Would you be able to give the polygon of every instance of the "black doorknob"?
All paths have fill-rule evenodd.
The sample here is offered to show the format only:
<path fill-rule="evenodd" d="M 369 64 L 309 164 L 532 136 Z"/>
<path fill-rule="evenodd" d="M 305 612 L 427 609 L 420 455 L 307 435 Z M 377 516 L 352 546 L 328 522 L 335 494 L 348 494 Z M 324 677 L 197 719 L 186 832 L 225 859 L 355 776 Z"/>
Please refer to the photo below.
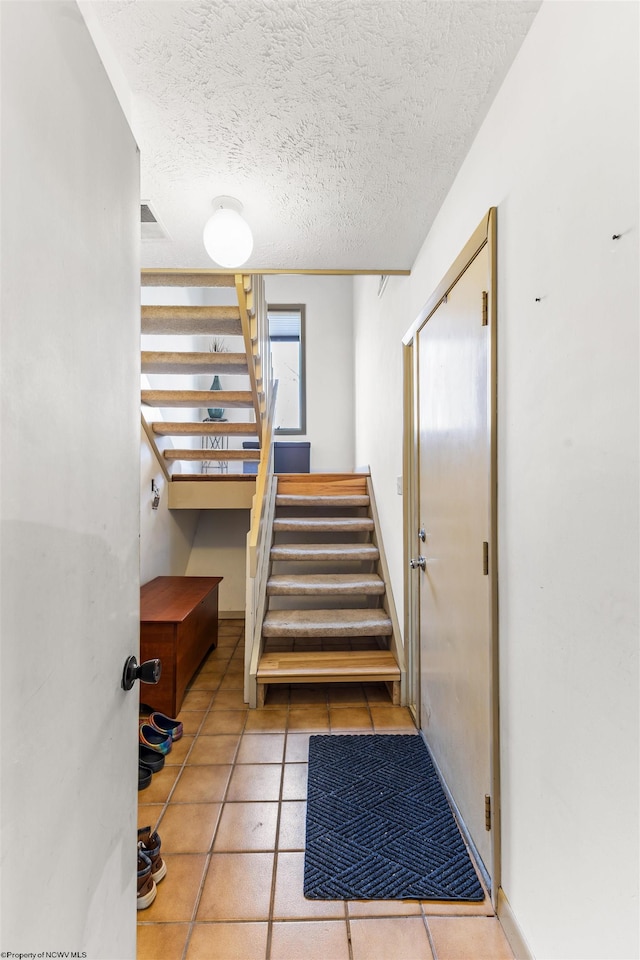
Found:
<path fill-rule="evenodd" d="M 129 656 L 125 662 L 122 679 L 122 686 L 125 691 L 131 690 L 136 679 L 144 683 L 155 684 L 159 682 L 162 668 L 160 659 L 153 659 L 146 661 L 139 665 L 135 656 Z"/>

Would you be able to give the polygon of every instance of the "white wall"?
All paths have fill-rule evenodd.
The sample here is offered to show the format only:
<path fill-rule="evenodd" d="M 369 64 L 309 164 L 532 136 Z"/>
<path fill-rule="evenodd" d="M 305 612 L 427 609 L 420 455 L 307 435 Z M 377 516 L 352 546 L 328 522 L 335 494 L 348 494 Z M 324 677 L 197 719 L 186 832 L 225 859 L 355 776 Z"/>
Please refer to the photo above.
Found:
<path fill-rule="evenodd" d="M 75 3 L 0 3 L 2 23 L 2 326 L 1 649 L 2 705 L 2 950 L 34 956 L 40 951 L 73 951 L 96 960 L 128 960 L 135 955 L 135 891 L 137 728 L 137 694 L 120 689 L 125 656 L 139 652 L 138 524 L 139 416 L 139 277 L 138 152 Z"/>
<path fill-rule="evenodd" d="M 353 382 L 352 279 L 348 277 L 286 276 L 265 277 L 266 297 L 269 304 L 288 304 L 301 303 L 306 305 L 306 435 L 282 435 L 274 438 L 286 442 L 310 441 L 311 472 L 351 471 L 354 467 L 354 428 L 353 424 L 354 394 Z"/>
<path fill-rule="evenodd" d="M 219 611 L 221 616 L 244 616 L 246 593 L 246 538 L 250 523 L 250 512 L 246 510 L 202 510 L 186 572 L 190 576 L 222 576 L 223 580 L 219 587 Z"/>
<path fill-rule="evenodd" d="M 357 465 L 369 465 L 387 560 L 393 596 L 399 621 L 402 628 L 404 612 L 403 579 L 403 502 L 397 491 L 397 479 L 402 476 L 403 416 L 402 346 L 401 338 L 409 324 L 406 319 L 411 316 L 408 305 L 409 282 L 406 278 L 390 276 L 382 299 L 377 296 L 378 278 L 356 279 L 354 283 L 355 400 L 356 460 Z"/>
<path fill-rule="evenodd" d="M 196 510 L 168 510 L 167 481 L 147 438 L 143 431 L 140 443 L 140 581 L 143 585 L 158 576 L 165 575 L 183 576 L 186 572 L 200 512 Z M 160 502 L 157 510 L 153 510 L 151 484 L 152 478 L 160 492 Z"/>
<path fill-rule="evenodd" d="M 638 5 L 634 3 L 544 3 L 419 254 L 409 282 L 391 281 L 381 303 L 376 302 L 374 280 L 356 281 L 357 460 L 371 462 L 376 489 L 388 489 L 401 467 L 398 433 L 402 415 L 399 369 L 400 338 L 489 207 L 498 206 L 499 484 L 499 544 L 503 849 L 503 886 L 523 935 L 538 960 L 609 960 L 638 957 L 638 125 Z M 380 357 L 387 355 L 393 391 L 374 424 L 366 417 L 379 391 Z M 382 517 L 388 553 L 400 552 L 399 507 L 389 493 L 391 507 Z"/>

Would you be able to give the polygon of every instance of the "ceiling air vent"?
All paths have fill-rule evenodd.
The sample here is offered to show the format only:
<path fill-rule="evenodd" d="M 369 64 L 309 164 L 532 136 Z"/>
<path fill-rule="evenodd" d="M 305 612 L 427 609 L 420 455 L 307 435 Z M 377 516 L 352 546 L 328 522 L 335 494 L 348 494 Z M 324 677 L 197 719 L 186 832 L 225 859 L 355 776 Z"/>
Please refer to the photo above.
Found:
<path fill-rule="evenodd" d="M 140 213 L 141 211 L 141 240 L 166 240 L 170 239 L 168 234 L 149 202 L 141 202 Z"/>

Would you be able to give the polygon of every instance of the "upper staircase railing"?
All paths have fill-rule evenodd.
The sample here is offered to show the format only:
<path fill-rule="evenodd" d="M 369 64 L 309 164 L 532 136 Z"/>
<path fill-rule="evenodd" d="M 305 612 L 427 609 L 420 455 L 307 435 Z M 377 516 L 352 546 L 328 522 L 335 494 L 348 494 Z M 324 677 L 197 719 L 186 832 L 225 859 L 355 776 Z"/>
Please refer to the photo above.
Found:
<path fill-rule="evenodd" d="M 250 674 L 255 668 L 256 651 L 259 651 L 260 634 L 266 601 L 266 584 L 268 575 L 270 539 L 275 499 L 275 479 L 273 471 L 273 451 L 272 436 L 278 381 L 273 384 L 269 403 L 268 414 L 264 423 L 261 455 L 251 513 L 251 522 L 246 543 L 245 659 L 245 700 L 250 700 Z"/>

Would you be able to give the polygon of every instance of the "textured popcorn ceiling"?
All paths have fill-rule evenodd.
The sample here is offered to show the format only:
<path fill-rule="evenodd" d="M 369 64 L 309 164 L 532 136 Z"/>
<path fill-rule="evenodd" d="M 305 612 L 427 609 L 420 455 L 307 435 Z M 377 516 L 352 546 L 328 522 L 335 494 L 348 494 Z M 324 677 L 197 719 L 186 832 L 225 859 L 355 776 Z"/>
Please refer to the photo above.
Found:
<path fill-rule="evenodd" d="M 249 267 L 404 269 L 409 268 L 539 7 L 537 0 L 446 0 L 207 0 L 203 2 L 152 2 L 111 0 L 91 5 L 132 91 L 135 134 L 141 150 L 141 197 L 152 202 L 172 240 L 143 243 L 143 266 L 212 267 L 201 243 L 202 230 L 213 196 L 226 193 L 241 200 L 256 240 Z"/>

